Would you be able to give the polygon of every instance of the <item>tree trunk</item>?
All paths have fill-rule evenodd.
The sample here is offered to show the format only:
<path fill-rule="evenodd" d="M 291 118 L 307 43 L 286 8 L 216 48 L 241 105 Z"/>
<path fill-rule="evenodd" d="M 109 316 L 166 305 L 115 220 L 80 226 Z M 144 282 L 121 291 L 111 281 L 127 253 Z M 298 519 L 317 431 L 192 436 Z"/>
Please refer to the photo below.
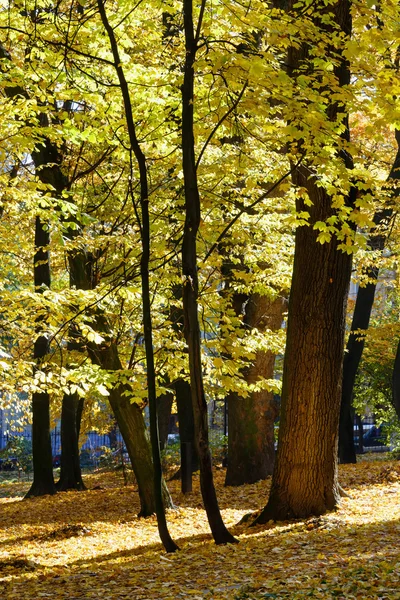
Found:
<path fill-rule="evenodd" d="M 53 475 L 52 450 L 50 432 L 50 398 L 48 392 L 34 392 L 32 396 L 32 446 L 34 477 L 32 485 L 25 497 L 39 496 L 56 493 Z M 49 243 L 49 229 L 37 215 L 35 227 L 35 246 L 36 250 L 34 258 L 34 281 L 36 293 L 43 293 L 44 289 L 50 287 L 50 268 L 48 247 Z M 37 320 L 37 330 L 38 336 L 34 344 L 34 359 L 36 363 L 34 373 L 41 369 L 49 350 L 48 338 L 45 334 L 45 318 L 41 315 Z"/>
<path fill-rule="evenodd" d="M 171 412 L 173 401 L 173 393 L 167 393 L 163 394 L 157 398 L 158 419 L 160 450 L 161 451 L 164 449 L 168 438 L 168 434 Z"/>
<path fill-rule="evenodd" d="M 306 206 L 301 198 L 297 200 L 296 209 L 310 212 L 309 225 L 298 227 L 296 231 L 293 276 L 290 296 L 287 341 L 284 363 L 281 415 L 277 457 L 269 500 L 256 522 L 264 523 L 271 519 L 282 520 L 322 514 L 336 506 L 340 497 L 337 476 L 337 449 L 346 307 L 351 271 L 352 257 L 338 250 L 339 243 L 335 235 L 329 243 L 319 244 L 313 225 L 318 221 L 325 221 L 336 213 L 329 195 L 312 175 L 312 167 L 302 166 L 296 169 L 293 176 L 295 184 L 306 188 L 312 205 Z M 336 22 L 347 36 L 351 33 L 350 1 L 342 0 L 328 10 L 333 11 Z M 292 76 L 296 78 L 296 70 L 308 56 L 308 49 L 304 45 L 298 49 L 290 48 L 289 63 Z M 340 59 L 334 71 L 340 85 L 349 85 L 350 75 L 346 60 Z M 329 119 L 336 120 L 339 108 L 333 103 L 328 109 Z M 352 169 L 351 156 L 341 151 L 340 155 L 347 169 Z M 352 188 L 346 202 L 351 208 L 355 200 L 355 192 Z M 349 139 L 347 117 L 342 120 L 345 126 L 344 139 Z M 329 32 L 329 25 L 320 25 Z M 341 56 L 336 49 L 336 61 Z"/>
<path fill-rule="evenodd" d="M 392 385 L 392 402 L 399 420 L 400 418 L 400 340 L 397 347 L 397 349 L 393 368 Z"/>
<path fill-rule="evenodd" d="M 340 463 L 356 463 L 356 456 L 354 444 L 354 413 L 352 405 L 354 385 L 364 346 L 365 338 L 358 335 L 356 330 L 367 330 L 373 305 L 378 275 L 378 268 L 372 267 L 367 270 L 366 274 L 370 282 L 365 286 L 358 289 L 350 333 L 344 357 L 342 392 L 339 429 L 339 457 Z M 382 251 L 386 242 L 389 224 L 393 214 L 393 208 L 389 207 L 379 212 L 374 215 L 374 224 L 381 229 L 378 235 L 370 235 L 368 246 L 373 250 Z M 395 135 L 398 148 L 396 157 L 388 179 L 400 179 L 400 131 L 396 130 Z M 394 195 L 398 197 L 399 191 L 395 190 Z"/>
<path fill-rule="evenodd" d="M 135 157 L 139 173 L 141 218 L 140 226 L 142 246 L 142 254 L 140 264 L 142 294 L 143 328 L 145 345 L 147 385 L 150 419 L 150 431 L 153 462 L 153 476 L 154 494 L 158 529 L 162 543 L 167 552 L 174 552 L 179 548 L 172 539 L 168 530 L 165 514 L 163 498 L 163 483 L 158 433 L 157 412 L 156 381 L 153 346 L 151 304 L 149 274 L 150 248 L 150 226 L 147 169 L 146 159 L 136 136 L 136 128 L 134 120 L 129 89 L 120 57 L 117 40 L 114 29 L 110 24 L 105 9 L 103 0 L 98 0 L 97 4 L 102 22 L 107 33 L 124 105 L 125 117 L 130 145 L 130 155 Z M 131 166 L 129 185 L 132 186 L 133 171 Z M 133 198 L 133 190 L 130 186 L 130 192 Z"/>
<path fill-rule="evenodd" d="M 183 292 L 183 304 L 186 340 L 188 345 L 190 377 L 196 440 L 200 466 L 200 481 L 203 500 L 213 537 L 217 544 L 237 542 L 223 524 L 213 480 L 211 456 L 209 445 L 207 405 L 204 392 L 202 373 L 200 331 L 198 319 L 198 285 L 196 241 L 200 220 L 200 200 L 197 179 L 194 149 L 193 114 L 194 84 L 194 65 L 201 26 L 201 21 L 197 27 L 197 39 L 194 32 L 192 0 L 183 0 L 185 43 L 186 53 L 182 91 L 182 151 L 185 194 L 185 220 L 182 249 L 182 267 L 184 279 Z M 201 8 L 204 9 L 204 1 Z"/>
<path fill-rule="evenodd" d="M 191 465 L 192 473 L 199 470 L 199 463 L 198 454 L 196 448 L 195 437 L 194 418 L 192 401 L 190 383 L 182 379 L 175 382 L 175 388 L 178 416 L 180 440 L 182 448 L 182 443 L 191 443 L 192 454 Z"/>
<path fill-rule="evenodd" d="M 70 489 L 81 490 L 86 489 L 82 479 L 79 452 L 79 435 L 77 429 L 77 415 L 80 398 L 77 393 L 72 394 L 65 394 L 63 398 L 61 418 L 61 461 L 60 478 L 56 485 L 57 491 L 65 491 Z"/>
<path fill-rule="evenodd" d="M 278 408 L 273 392 L 264 391 L 258 392 L 252 392 L 245 398 L 233 393 L 228 396 L 228 462 L 225 486 L 235 486 L 254 483 L 272 474 L 275 460 L 274 433 L 274 422 L 278 412 Z M 246 297 L 244 321 L 247 327 L 252 328 L 256 327 L 261 331 L 268 329 L 274 331 L 280 328 L 283 319 L 284 301 L 282 297 L 272 300 L 268 297 L 253 293 L 250 297 Z M 255 384 L 261 378 L 272 379 L 274 374 L 275 355 L 271 352 L 262 352 L 258 351 L 253 365 L 244 369 L 243 376 L 248 384 Z M 234 297 L 235 312 L 239 308 Z M 240 300 L 240 309 L 243 304 Z"/>
<path fill-rule="evenodd" d="M 53 475 L 52 453 L 50 433 L 50 395 L 46 392 L 34 392 L 32 399 L 32 413 L 33 417 L 32 436 L 32 446 L 34 473 L 34 479 L 31 487 L 26 497 L 56 493 Z M 51 142 L 47 137 L 31 152 L 37 174 L 40 181 L 51 186 L 56 196 L 60 195 L 65 187 L 65 179 L 60 170 L 57 166 L 61 163 L 62 158 L 56 145 Z M 48 224 L 43 222 L 37 215 L 35 229 L 34 283 L 36 293 L 43 293 L 45 288 L 50 288 L 51 278 L 49 247 L 50 237 Z M 39 335 L 35 342 L 34 349 L 34 358 L 37 364 L 36 369 L 40 369 L 49 351 L 48 341 L 46 335 Z M 39 317 L 37 322 L 39 323 L 37 331 L 44 331 L 45 323 L 43 317 Z M 40 118 L 42 127 L 49 125 L 47 116 L 43 113 Z"/>
<path fill-rule="evenodd" d="M 137 482 L 141 507 L 139 516 L 149 516 L 155 512 L 155 503 L 153 481 L 153 466 L 148 435 L 141 408 L 136 404 L 130 402 L 129 395 L 124 395 L 124 391 L 130 393 L 130 386 L 117 384 L 110 390 L 109 401 L 127 450 Z M 109 339 L 101 345 L 88 344 L 88 350 L 91 361 L 106 370 L 115 371 L 123 370 L 118 353 L 118 349 L 114 340 Z M 96 318 L 97 330 L 101 335 L 109 337 L 107 321 L 103 315 Z M 162 487 L 164 506 L 168 508 L 174 506 L 164 481 Z"/>

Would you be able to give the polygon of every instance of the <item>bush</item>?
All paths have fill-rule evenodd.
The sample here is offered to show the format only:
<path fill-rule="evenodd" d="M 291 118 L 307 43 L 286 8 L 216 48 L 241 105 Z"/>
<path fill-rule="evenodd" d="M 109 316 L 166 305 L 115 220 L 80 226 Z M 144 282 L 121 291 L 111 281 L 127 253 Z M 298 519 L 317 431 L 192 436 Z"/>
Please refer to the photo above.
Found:
<path fill-rule="evenodd" d="M 27 439 L 22 436 L 10 436 L 5 448 L 0 451 L 0 457 L 2 460 L 1 466 L 2 470 L 13 470 L 16 468 L 26 473 L 33 471 L 32 445 L 31 440 Z"/>

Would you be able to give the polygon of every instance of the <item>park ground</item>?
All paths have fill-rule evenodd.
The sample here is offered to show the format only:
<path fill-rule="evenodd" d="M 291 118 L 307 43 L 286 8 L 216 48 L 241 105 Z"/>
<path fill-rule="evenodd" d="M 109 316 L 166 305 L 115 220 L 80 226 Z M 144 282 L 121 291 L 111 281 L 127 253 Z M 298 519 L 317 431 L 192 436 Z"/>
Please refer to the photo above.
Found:
<path fill-rule="evenodd" d="M 180 551 L 166 555 L 159 541 L 155 518 L 137 519 L 138 501 L 135 485 L 125 486 L 119 472 L 95 473 L 86 476 L 87 491 L 61 493 L 55 496 L 21 500 L 30 483 L 9 480 L 0 484 L 0 598 L 11 600 L 52 598 L 74 600 L 87 598 L 99 600 L 262 599 L 335 598 L 348 599 L 400 599 L 400 463 L 395 461 L 364 460 L 357 465 L 340 466 L 340 481 L 350 497 L 344 499 L 337 511 L 318 518 L 253 527 L 239 523 L 243 516 L 262 507 L 267 497 L 269 481 L 236 488 L 223 488 L 224 470 L 215 470 L 220 504 L 225 522 L 241 543 L 216 547 L 211 538 L 200 498 L 198 475 L 194 477 L 193 493 L 183 497 L 179 489 L 179 482 L 170 482 L 170 489 L 177 508 L 167 513 L 171 534 L 180 546 Z"/>

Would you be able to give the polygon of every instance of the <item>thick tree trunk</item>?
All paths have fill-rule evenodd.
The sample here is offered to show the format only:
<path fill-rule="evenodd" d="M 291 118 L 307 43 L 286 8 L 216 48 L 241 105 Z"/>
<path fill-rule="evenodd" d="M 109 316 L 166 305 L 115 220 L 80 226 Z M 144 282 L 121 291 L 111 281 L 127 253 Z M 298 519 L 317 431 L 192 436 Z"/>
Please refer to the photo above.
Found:
<path fill-rule="evenodd" d="M 339 459 L 341 463 L 356 463 L 356 454 L 354 444 L 354 411 L 352 407 L 354 384 L 364 348 L 365 339 L 357 334 L 357 330 L 367 330 L 368 328 L 374 299 L 378 274 L 378 268 L 370 267 L 366 274 L 370 282 L 364 287 L 358 289 L 350 333 L 344 358 L 342 392 L 339 431 Z M 380 229 L 378 235 L 370 235 L 368 246 L 373 250 L 382 251 L 386 243 L 388 227 L 393 214 L 393 208 L 390 207 L 376 213 L 374 217 L 374 225 Z M 396 130 L 395 135 L 398 148 L 396 157 L 389 176 L 389 180 L 400 179 L 400 131 Z M 395 193 L 396 197 L 400 193 L 396 189 Z"/>
<path fill-rule="evenodd" d="M 70 489 L 81 490 L 86 489 L 82 479 L 79 452 L 79 436 L 77 428 L 77 415 L 80 399 L 77 393 L 72 394 L 65 394 L 63 398 L 61 418 L 61 461 L 60 478 L 56 485 L 57 491 L 65 491 Z"/>
<path fill-rule="evenodd" d="M 275 460 L 274 435 L 274 422 L 279 411 L 273 393 L 266 390 L 260 392 L 252 392 L 245 399 L 237 394 L 229 394 L 228 399 L 228 464 L 225 485 L 237 486 L 258 481 L 272 474 Z M 279 329 L 282 323 L 284 306 L 284 299 L 280 297 L 273 300 L 266 296 L 254 294 L 246 298 L 244 321 L 249 328 L 257 327 L 261 331 L 268 329 L 273 331 Z M 248 384 L 255 384 L 261 378 L 272 379 L 274 374 L 275 355 L 270 352 L 257 352 L 254 363 L 245 369 L 243 375 Z"/>
<path fill-rule="evenodd" d="M 198 41 L 194 33 L 192 0 L 183 0 L 185 43 L 186 53 L 182 91 L 182 151 L 185 194 L 185 222 L 182 249 L 182 267 L 184 279 L 183 294 L 183 302 L 185 329 L 185 335 L 188 346 L 191 388 L 197 448 L 199 458 L 201 491 L 209 523 L 216 544 L 237 542 L 224 525 L 220 512 L 213 480 L 211 456 L 209 445 L 207 405 L 204 392 L 202 373 L 200 330 L 198 319 L 198 283 L 196 241 L 200 220 L 200 200 L 197 179 L 194 149 L 193 114 L 194 84 L 194 65 Z M 197 27 L 197 35 L 200 35 L 201 21 Z"/>
<path fill-rule="evenodd" d="M 346 308 L 352 261 L 351 256 L 338 250 L 338 241 L 334 236 L 329 243 L 319 244 L 313 225 L 318 221 L 325 221 L 336 213 L 331 198 L 310 173 L 310 169 L 302 166 L 297 168 L 293 176 L 294 183 L 307 189 L 312 205 L 307 207 L 300 198 L 297 202 L 296 210 L 307 210 L 310 215 L 309 225 L 296 229 L 293 275 L 290 296 L 286 351 L 284 365 L 281 415 L 277 457 L 268 503 L 256 521 L 263 524 L 270 519 L 279 520 L 319 515 L 335 507 L 340 497 L 337 476 L 337 450 Z M 351 33 L 350 1 L 342 0 L 332 7 L 336 21 L 347 36 Z M 292 76 L 296 78 L 296 70 L 307 57 L 307 47 L 290 50 L 289 61 Z M 347 64 L 343 58 L 335 69 L 339 85 L 347 85 L 351 79 Z M 327 111 L 332 120 L 337 118 L 339 107 L 333 103 Z M 340 154 L 348 170 L 352 168 L 351 158 L 344 152 Z M 346 201 L 351 208 L 356 198 L 352 189 Z M 346 117 L 343 122 L 346 128 L 343 138 L 348 139 L 348 126 Z"/>

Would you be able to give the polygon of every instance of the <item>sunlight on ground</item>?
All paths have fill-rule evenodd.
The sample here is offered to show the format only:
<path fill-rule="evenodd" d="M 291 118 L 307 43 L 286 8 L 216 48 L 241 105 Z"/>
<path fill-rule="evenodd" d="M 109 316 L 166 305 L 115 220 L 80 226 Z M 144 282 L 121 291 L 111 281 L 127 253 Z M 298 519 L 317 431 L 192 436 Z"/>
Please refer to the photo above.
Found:
<path fill-rule="evenodd" d="M 88 475 L 85 479 L 89 491 L 61 493 L 56 496 L 21 501 L 21 496 L 29 487 L 29 482 L 0 483 L 0 597 L 8 600 L 50 598 L 118 600 L 124 598 L 147 600 L 203 599 L 322 598 L 400 599 L 399 560 L 400 508 L 400 471 L 398 463 L 378 462 L 363 462 L 358 465 L 343 466 L 340 470 L 342 484 L 351 497 L 344 499 L 338 511 L 319 518 L 252 528 L 237 524 L 244 515 L 264 505 L 269 482 L 235 488 L 223 488 L 224 470 L 215 471 L 218 493 L 225 522 L 241 542 L 236 546 L 215 546 L 211 539 L 199 492 L 198 476 L 194 480 L 194 492 L 185 497 L 179 491 L 179 481 L 168 484 L 178 508 L 167 513 L 171 534 L 182 550 L 168 556 L 160 546 L 155 518 L 140 520 L 136 517 L 139 505 L 135 486 L 123 487 L 120 476 L 114 473 Z"/>

